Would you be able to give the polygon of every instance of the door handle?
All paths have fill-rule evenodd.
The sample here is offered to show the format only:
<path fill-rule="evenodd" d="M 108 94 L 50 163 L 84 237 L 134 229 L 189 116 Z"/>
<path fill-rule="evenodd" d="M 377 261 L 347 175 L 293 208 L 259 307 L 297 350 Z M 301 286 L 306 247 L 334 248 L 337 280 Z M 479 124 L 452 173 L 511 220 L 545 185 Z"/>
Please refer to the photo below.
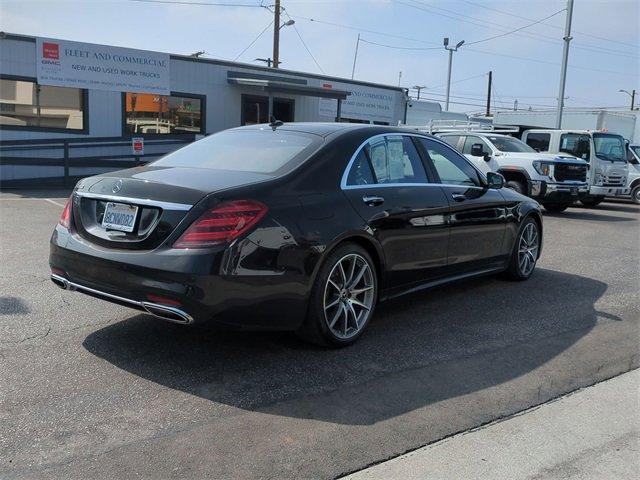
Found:
<path fill-rule="evenodd" d="M 464 194 L 458 193 L 452 193 L 452 198 L 456 201 L 461 202 L 465 200 L 466 200 L 466 196 Z"/>
<path fill-rule="evenodd" d="M 379 196 L 363 196 L 362 198 L 363 202 L 369 206 L 375 206 L 380 205 L 384 203 L 384 198 Z"/>

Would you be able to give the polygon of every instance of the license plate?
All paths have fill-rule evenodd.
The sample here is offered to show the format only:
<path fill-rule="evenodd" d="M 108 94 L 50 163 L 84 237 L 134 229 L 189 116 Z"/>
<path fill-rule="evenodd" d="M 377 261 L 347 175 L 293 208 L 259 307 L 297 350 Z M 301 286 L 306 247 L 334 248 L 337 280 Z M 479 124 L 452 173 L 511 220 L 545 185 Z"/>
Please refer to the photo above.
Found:
<path fill-rule="evenodd" d="M 102 222 L 102 226 L 105 228 L 127 232 L 132 232 L 134 228 L 138 209 L 138 207 L 120 203 L 108 202 L 106 205 Z"/>
<path fill-rule="evenodd" d="M 577 196 L 578 194 L 578 189 L 575 187 L 573 187 L 572 189 L 571 187 L 570 194 L 573 196 Z"/>

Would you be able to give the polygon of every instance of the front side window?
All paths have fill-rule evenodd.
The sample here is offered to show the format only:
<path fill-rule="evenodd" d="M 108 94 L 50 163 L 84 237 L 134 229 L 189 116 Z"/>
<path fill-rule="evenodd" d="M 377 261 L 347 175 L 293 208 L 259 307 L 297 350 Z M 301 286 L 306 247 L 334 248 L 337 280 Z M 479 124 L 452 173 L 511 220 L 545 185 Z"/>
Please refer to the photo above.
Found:
<path fill-rule="evenodd" d="M 618 135 L 594 133 L 593 137 L 595 149 L 595 153 L 598 158 L 611 161 L 623 162 L 626 160 L 625 155 L 625 143 L 623 137 Z"/>
<path fill-rule="evenodd" d="M 478 186 L 480 183 L 477 171 L 461 156 L 454 151 L 437 142 L 427 139 L 419 139 L 443 184 L 471 186 Z"/>
<path fill-rule="evenodd" d="M 175 95 L 162 95 L 138 93 L 125 93 L 125 132 L 132 134 L 160 134 L 183 133 L 204 133 L 202 127 L 202 99 Z"/>
<path fill-rule="evenodd" d="M 551 135 L 548 133 L 529 133 L 526 139 L 526 143 L 535 150 L 542 152 L 546 152 L 549 150 L 550 140 Z"/>
<path fill-rule="evenodd" d="M 84 103 L 84 90 L 75 88 L 40 85 L 33 81 L 0 79 L 0 126 L 7 126 L 31 128 L 49 128 L 79 130 L 84 130 L 84 114 L 86 107 Z"/>
<path fill-rule="evenodd" d="M 590 139 L 588 135 L 573 133 L 569 133 L 565 134 L 562 134 L 560 140 L 560 146 L 559 151 L 567 153 L 585 159 L 589 159 L 590 153 Z"/>
<path fill-rule="evenodd" d="M 484 151 L 490 152 L 484 141 L 479 137 L 470 135 L 466 137 L 464 144 L 463 151 L 464 154 L 471 154 L 472 147 L 474 144 L 478 144 L 482 145 Z"/>

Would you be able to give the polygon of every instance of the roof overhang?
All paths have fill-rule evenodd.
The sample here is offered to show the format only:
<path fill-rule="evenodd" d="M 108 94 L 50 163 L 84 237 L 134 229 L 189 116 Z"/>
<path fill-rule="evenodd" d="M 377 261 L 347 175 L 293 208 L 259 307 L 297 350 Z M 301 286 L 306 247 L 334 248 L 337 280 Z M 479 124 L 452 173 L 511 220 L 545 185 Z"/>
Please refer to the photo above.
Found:
<path fill-rule="evenodd" d="M 276 80 L 270 80 L 262 78 L 242 77 L 244 78 L 234 77 L 229 77 L 227 80 L 229 84 L 241 86 L 257 88 L 266 92 L 276 92 L 307 96 L 345 100 L 351 91 L 324 88 Z"/>

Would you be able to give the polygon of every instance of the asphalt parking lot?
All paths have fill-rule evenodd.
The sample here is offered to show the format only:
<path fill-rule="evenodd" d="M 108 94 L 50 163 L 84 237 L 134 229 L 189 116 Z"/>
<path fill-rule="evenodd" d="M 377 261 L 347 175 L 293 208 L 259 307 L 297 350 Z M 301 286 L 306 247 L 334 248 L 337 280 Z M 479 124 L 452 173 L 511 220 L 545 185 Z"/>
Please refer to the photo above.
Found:
<path fill-rule="evenodd" d="M 182 327 L 75 293 L 64 292 L 49 282 L 48 239 L 65 201 L 65 192 L 40 191 L 0 193 L 0 478 L 167 478 L 190 477 L 237 478 L 333 478 L 541 403 L 565 393 L 639 367 L 640 205 L 609 201 L 594 209 L 573 208 L 562 214 L 545 216 L 544 254 L 530 282 L 512 283 L 493 277 L 456 284 L 382 304 L 362 341 L 343 350 L 325 350 L 301 343 L 292 334 L 209 332 Z"/>

